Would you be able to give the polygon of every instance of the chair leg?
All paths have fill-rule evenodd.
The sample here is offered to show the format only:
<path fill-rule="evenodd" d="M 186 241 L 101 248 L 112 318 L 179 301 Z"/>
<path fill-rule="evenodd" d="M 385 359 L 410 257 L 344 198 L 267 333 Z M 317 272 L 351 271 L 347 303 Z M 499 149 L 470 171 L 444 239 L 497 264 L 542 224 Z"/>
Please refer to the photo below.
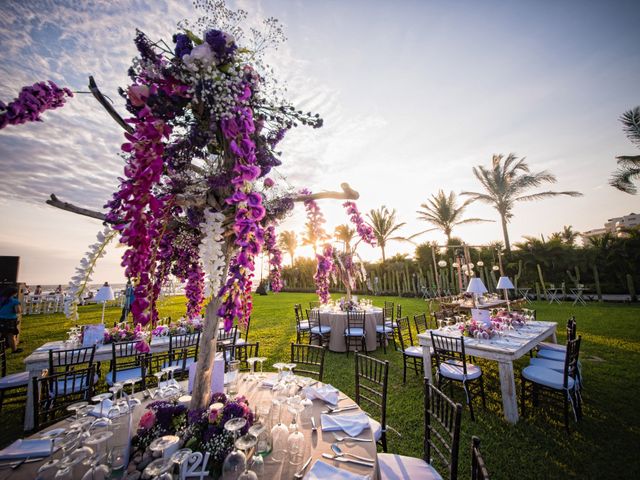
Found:
<path fill-rule="evenodd" d="M 486 403 L 484 387 L 484 381 L 482 375 L 480 378 L 480 388 L 482 400 L 482 404 L 484 409 L 486 409 Z"/>
<path fill-rule="evenodd" d="M 469 408 L 471 419 L 473 421 L 475 421 L 475 418 L 473 409 L 472 398 L 471 393 L 466 383 L 467 382 L 463 382 L 463 388 L 465 392 L 467 403 L 467 404 Z"/>
<path fill-rule="evenodd" d="M 525 418 L 526 416 L 525 404 L 526 382 L 525 378 L 521 376 L 521 386 L 520 405 L 520 409 L 522 413 L 522 417 Z"/>
<path fill-rule="evenodd" d="M 568 401 L 568 397 L 569 393 L 567 391 L 567 393 L 563 395 L 563 409 L 564 417 L 565 429 L 568 434 L 569 432 L 569 422 Z"/>
<path fill-rule="evenodd" d="M 350 337 L 345 337 L 346 351 L 346 356 L 349 357 L 350 343 Z"/>
<path fill-rule="evenodd" d="M 405 355 L 403 355 L 403 384 L 407 383 L 406 382 L 406 381 L 407 359 Z"/>
<path fill-rule="evenodd" d="M 387 453 L 387 442 L 386 433 L 384 430 L 381 435 L 381 441 L 383 452 Z"/>
<path fill-rule="evenodd" d="M 366 337 L 362 337 L 362 341 L 361 339 L 362 344 L 362 348 L 365 354 L 365 355 L 369 353 L 368 352 L 366 342 Z"/>
<path fill-rule="evenodd" d="M 384 353 L 386 354 L 386 348 L 387 338 L 386 334 L 379 334 L 379 339 L 380 343 L 382 343 Z"/>

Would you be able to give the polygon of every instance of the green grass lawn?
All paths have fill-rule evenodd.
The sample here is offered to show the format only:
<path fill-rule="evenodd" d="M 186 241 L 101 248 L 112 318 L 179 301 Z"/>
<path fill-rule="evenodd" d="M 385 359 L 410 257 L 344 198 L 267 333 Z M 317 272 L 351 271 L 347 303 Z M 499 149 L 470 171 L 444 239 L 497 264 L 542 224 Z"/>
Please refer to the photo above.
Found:
<path fill-rule="evenodd" d="M 486 461 L 493 479 L 532 478 L 640 478 L 640 403 L 638 399 L 640 350 L 640 309 L 637 305 L 591 304 L 586 307 L 573 307 L 570 303 L 549 305 L 537 301 L 538 319 L 559 322 L 558 341 L 564 342 L 564 324 L 569 316 L 575 315 L 582 340 L 581 357 L 585 385 L 584 394 L 584 420 L 579 424 L 572 423 L 571 433 L 567 434 L 562 425 L 561 405 L 536 409 L 514 426 L 503 421 L 497 363 L 479 360 L 484 372 L 487 397 L 486 411 L 476 402 L 476 422 L 472 422 L 467 408 L 463 409 L 460 461 L 460 478 L 469 478 L 469 445 L 472 434 L 480 437 Z M 422 456 L 423 418 L 422 379 L 409 372 L 407 385 L 402 385 L 402 356 L 388 349 L 385 357 L 381 349 L 371 355 L 390 360 L 388 423 L 403 436 L 388 432 L 389 452 L 415 456 Z M 295 338 L 294 303 L 306 303 L 317 298 L 314 294 L 282 294 L 255 297 L 250 340 L 260 342 L 260 352 L 272 363 L 288 358 L 290 344 Z M 62 314 L 24 316 L 22 339 L 23 354 L 8 354 L 8 371 L 24 370 L 22 359 L 43 342 L 65 338 L 70 324 Z M 328 352 L 324 379 L 349 395 L 354 396 L 354 357 Z M 3 445 L 21 435 L 22 412 L 5 408 L 0 415 L 0 441 Z M 375 297 L 374 303 L 381 306 L 385 299 L 402 303 L 404 313 L 410 315 L 428 310 L 427 302 L 416 299 Z M 183 298 L 172 298 L 160 304 L 161 315 L 177 318 L 184 312 Z M 97 306 L 80 307 L 81 323 L 94 323 L 100 321 L 101 309 Z M 519 391 L 519 372 L 528 362 L 527 356 L 515 364 L 516 382 Z M 120 310 L 107 309 L 107 324 L 119 318 Z M 464 404 L 462 388 L 454 388 L 454 399 Z"/>

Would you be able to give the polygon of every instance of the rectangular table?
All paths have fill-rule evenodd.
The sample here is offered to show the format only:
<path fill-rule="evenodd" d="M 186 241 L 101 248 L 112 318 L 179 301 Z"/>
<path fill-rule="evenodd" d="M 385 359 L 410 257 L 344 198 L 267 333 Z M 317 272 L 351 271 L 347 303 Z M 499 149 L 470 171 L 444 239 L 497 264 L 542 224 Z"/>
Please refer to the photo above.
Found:
<path fill-rule="evenodd" d="M 553 322 L 534 321 L 528 323 L 526 327 L 515 330 L 505 336 L 505 339 L 479 340 L 468 337 L 464 337 L 465 354 L 472 356 L 497 361 L 498 363 L 504 414 L 506 420 L 511 423 L 516 423 L 519 417 L 513 367 L 513 361 L 518 359 L 527 353 L 539 343 L 550 337 L 552 341 L 556 343 L 556 331 L 557 323 Z M 431 369 L 431 340 L 430 331 L 418 335 L 419 343 L 423 350 L 425 376 L 430 382 L 434 381 Z M 437 334 L 456 336 L 461 335 L 456 326 L 449 329 L 446 327 L 442 329 L 434 330 Z"/>
<path fill-rule="evenodd" d="M 487 299 L 482 301 L 484 303 L 478 303 L 477 309 L 487 309 L 498 308 L 507 306 L 507 301 L 503 299 Z M 458 307 L 462 310 L 470 310 L 476 308 L 473 303 L 457 302 L 453 302 L 458 304 Z"/>

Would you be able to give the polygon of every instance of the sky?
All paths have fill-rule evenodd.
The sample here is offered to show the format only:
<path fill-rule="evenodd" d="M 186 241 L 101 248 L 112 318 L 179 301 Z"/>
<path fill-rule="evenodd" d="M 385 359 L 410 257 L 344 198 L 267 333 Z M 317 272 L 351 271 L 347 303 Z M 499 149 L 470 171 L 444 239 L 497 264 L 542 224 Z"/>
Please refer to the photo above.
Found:
<path fill-rule="evenodd" d="M 416 218 L 418 207 L 439 190 L 459 192 L 480 189 L 471 167 L 489 164 L 494 153 L 523 155 L 534 171 L 547 169 L 557 176 L 556 190 L 578 190 L 585 195 L 576 199 L 563 197 L 518 205 L 508 229 L 513 243 L 525 235 L 548 235 L 570 224 L 577 232 L 601 227 L 607 219 L 640 211 L 640 197 L 623 194 L 607 185 L 617 155 L 635 153 L 618 120 L 623 112 L 640 104 L 640 4 L 636 1 L 530 1 L 526 2 L 326 0 L 241 0 L 228 3 L 248 10 L 250 25 L 272 15 L 283 22 L 289 42 L 268 57 L 279 78 L 287 83 L 289 98 L 302 109 L 320 113 L 326 125 L 321 130 L 295 129 L 281 144 L 283 164 L 277 172 L 292 185 L 317 191 L 336 190 L 346 180 L 360 193 L 359 208 L 363 213 L 383 205 L 397 210 L 400 221 L 407 222 L 398 234 L 408 236 L 430 227 Z M 0 254 L 21 256 L 20 281 L 36 284 L 66 283 L 102 225 L 97 222 L 43 204 L 52 192 L 63 200 L 99 210 L 116 188 L 124 163 L 119 153 L 123 133 L 91 96 L 78 94 L 62 109 L 44 113 L 44 122 L 8 127 L 0 131 Z M 90 74 L 123 115 L 125 111 L 116 88 L 127 85 L 126 71 L 136 51 L 132 41 L 137 27 L 151 38 L 170 41 L 179 20 L 197 15 L 189 1 L 5 1 L 0 2 L 0 100 L 11 101 L 22 86 L 47 79 L 76 90 L 85 90 Z M 503 239 L 497 214 L 489 205 L 471 204 L 465 215 L 497 221 L 457 227 L 454 234 L 473 246 Z M 122 282 L 121 249 L 114 245 L 98 267 L 93 281 Z M 320 201 L 329 231 L 348 220 L 338 201 Z M 300 208 L 279 227 L 303 234 L 304 210 Z M 412 244 L 394 241 L 387 248 L 387 255 L 414 252 Z M 365 260 L 379 260 L 381 251 L 362 244 L 357 250 Z M 429 232 L 418 238 L 422 241 L 445 241 L 442 232 Z M 310 256 L 311 250 L 305 246 L 297 254 Z"/>

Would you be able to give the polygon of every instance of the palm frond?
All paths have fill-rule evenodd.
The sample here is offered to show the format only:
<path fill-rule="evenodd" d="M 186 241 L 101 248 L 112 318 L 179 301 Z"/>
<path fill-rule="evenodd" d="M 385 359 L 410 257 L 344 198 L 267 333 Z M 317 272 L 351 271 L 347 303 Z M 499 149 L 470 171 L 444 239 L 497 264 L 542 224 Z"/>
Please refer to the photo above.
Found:
<path fill-rule="evenodd" d="M 640 105 L 620 115 L 620 120 L 623 124 L 623 130 L 631 142 L 640 147 Z"/>
<path fill-rule="evenodd" d="M 636 167 L 640 167 L 640 155 L 635 155 L 637 156 L 618 156 L 616 157 L 617 161 L 619 167 L 629 167 L 633 168 Z"/>
<path fill-rule="evenodd" d="M 623 192 L 634 195 L 637 193 L 637 188 L 633 181 L 634 180 L 640 179 L 640 167 L 630 167 L 626 168 L 621 168 L 616 171 L 609 180 L 609 184 L 615 188 Z"/>
<path fill-rule="evenodd" d="M 456 225 L 459 225 L 471 223 L 491 222 L 495 223 L 495 220 L 491 220 L 478 218 L 468 218 L 470 219 L 465 219 L 461 221 L 456 223 Z"/>
<path fill-rule="evenodd" d="M 581 192 L 573 191 L 565 191 L 561 192 L 549 191 L 544 192 L 540 192 L 533 194 L 521 196 L 514 199 L 514 201 L 533 201 L 563 195 L 574 197 L 582 196 L 583 194 Z"/>

